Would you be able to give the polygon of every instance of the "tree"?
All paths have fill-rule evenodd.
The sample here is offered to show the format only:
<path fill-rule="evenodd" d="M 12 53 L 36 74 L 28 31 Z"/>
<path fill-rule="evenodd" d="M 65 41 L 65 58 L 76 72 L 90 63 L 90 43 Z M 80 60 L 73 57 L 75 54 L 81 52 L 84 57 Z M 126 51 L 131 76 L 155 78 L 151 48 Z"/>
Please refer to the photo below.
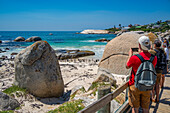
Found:
<path fill-rule="evenodd" d="M 121 29 L 121 24 L 119 24 L 119 28 Z"/>
<path fill-rule="evenodd" d="M 157 21 L 156 25 L 157 23 L 159 26 L 160 22 L 161 21 Z"/>
<path fill-rule="evenodd" d="M 128 27 L 132 27 L 132 24 L 129 24 Z"/>

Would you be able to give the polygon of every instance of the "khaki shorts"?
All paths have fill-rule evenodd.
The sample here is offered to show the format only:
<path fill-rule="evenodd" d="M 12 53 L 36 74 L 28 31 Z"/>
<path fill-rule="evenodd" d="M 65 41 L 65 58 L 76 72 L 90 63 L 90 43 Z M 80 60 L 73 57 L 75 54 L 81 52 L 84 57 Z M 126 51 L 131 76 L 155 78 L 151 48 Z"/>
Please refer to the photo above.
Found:
<path fill-rule="evenodd" d="M 162 73 L 157 73 L 157 75 L 156 84 L 160 84 L 160 80 L 161 80 Z"/>
<path fill-rule="evenodd" d="M 141 91 L 138 89 L 133 85 L 131 86 L 129 86 L 129 91 L 128 95 L 129 105 L 134 108 L 139 108 L 140 106 L 145 109 L 149 109 L 150 101 L 150 92 L 152 91 Z"/>

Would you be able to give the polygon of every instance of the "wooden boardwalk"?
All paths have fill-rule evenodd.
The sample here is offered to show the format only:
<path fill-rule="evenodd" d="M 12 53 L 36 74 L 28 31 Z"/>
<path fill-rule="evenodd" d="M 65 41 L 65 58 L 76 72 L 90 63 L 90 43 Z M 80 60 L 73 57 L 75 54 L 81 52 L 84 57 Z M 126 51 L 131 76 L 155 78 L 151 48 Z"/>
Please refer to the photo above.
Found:
<path fill-rule="evenodd" d="M 152 102 L 150 108 L 150 113 L 170 113 L 170 71 L 165 77 L 165 81 L 164 86 L 160 91 L 160 99 L 159 103 L 156 103 Z"/>

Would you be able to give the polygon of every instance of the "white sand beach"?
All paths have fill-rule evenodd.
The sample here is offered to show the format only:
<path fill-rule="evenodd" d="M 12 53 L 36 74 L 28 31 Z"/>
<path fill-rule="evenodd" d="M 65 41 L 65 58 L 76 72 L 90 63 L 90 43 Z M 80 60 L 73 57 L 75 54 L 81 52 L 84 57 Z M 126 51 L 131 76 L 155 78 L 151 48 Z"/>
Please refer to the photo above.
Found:
<path fill-rule="evenodd" d="M 86 62 L 78 62 L 78 60 L 75 62 L 62 62 L 64 61 L 59 62 L 63 79 L 64 80 L 65 90 L 65 94 L 66 94 L 75 87 L 78 86 L 83 86 L 87 91 L 90 86 L 91 86 L 92 82 L 96 79 L 98 66 L 98 62 L 90 60 L 92 61 L 89 61 L 89 60 Z M 14 111 L 18 112 L 31 113 L 35 113 L 40 112 L 40 113 L 55 109 L 56 108 L 68 100 L 63 99 L 62 97 L 58 98 L 36 98 L 28 93 L 27 96 L 23 96 L 22 92 L 19 92 L 18 90 L 17 94 L 21 96 L 14 95 L 16 96 L 14 96 L 21 104 L 21 109 L 17 110 Z M 13 83 L 15 78 L 14 65 L 14 61 L 11 61 L 5 60 L 1 62 L 0 77 L 0 91 L 3 91 L 8 88 L 12 86 Z M 97 99 L 93 99 L 94 102 Z M 89 100 L 89 104 L 91 103 Z"/>

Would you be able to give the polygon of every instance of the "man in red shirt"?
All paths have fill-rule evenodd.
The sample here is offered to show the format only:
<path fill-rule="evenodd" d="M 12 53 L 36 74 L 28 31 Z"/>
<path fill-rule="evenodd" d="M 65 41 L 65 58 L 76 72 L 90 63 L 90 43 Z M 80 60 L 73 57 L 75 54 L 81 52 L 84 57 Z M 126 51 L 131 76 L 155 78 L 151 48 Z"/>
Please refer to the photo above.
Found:
<path fill-rule="evenodd" d="M 149 113 L 150 96 L 150 91 L 141 91 L 135 87 L 134 83 L 135 81 L 134 82 L 135 75 L 141 63 L 141 60 L 135 55 L 133 55 L 133 52 L 131 48 L 129 51 L 129 56 L 127 61 L 126 68 L 128 69 L 132 67 L 132 70 L 129 82 L 129 93 L 128 95 L 129 103 L 132 108 L 132 113 L 138 113 L 140 105 L 142 108 L 144 113 Z M 150 48 L 150 41 L 148 37 L 146 36 L 141 36 L 138 41 L 139 43 L 139 50 L 138 50 L 140 55 L 146 60 L 149 60 L 151 56 L 151 55 L 148 51 Z M 153 64 L 155 68 L 157 62 L 157 58 L 155 57 L 152 63 L 153 63 Z"/>

